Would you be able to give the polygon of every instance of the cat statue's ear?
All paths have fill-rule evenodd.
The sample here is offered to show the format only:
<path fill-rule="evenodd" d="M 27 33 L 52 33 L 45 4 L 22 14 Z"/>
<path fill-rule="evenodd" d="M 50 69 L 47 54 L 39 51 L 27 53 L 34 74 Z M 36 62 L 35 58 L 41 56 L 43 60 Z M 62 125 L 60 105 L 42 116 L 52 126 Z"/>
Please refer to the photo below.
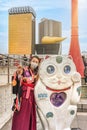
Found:
<path fill-rule="evenodd" d="M 46 54 L 45 59 L 47 59 L 51 56 L 47 55 Z"/>
<path fill-rule="evenodd" d="M 73 60 L 72 56 L 70 55 L 68 55 L 68 58 Z"/>

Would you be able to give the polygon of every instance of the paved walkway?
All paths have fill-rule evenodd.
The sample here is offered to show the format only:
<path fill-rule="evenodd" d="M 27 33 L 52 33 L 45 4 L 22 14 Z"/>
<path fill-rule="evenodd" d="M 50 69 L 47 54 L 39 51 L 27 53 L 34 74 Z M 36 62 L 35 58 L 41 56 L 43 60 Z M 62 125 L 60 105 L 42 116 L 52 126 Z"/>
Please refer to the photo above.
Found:
<path fill-rule="evenodd" d="M 71 126 L 72 129 L 70 130 L 87 130 L 87 111 L 86 113 L 84 112 L 80 113 L 77 113 L 77 115 L 73 122 Z M 1 130 L 11 130 L 12 119 L 10 119 L 5 125 L 4 127 L 0 129 Z M 42 130 L 38 128 L 37 130 Z"/>
<path fill-rule="evenodd" d="M 10 119 L 5 125 L 4 127 L 0 129 L 1 130 L 11 130 L 11 128 L 12 120 Z"/>
<path fill-rule="evenodd" d="M 2 129 L 0 129 L 1 130 L 11 130 L 11 128 L 12 120 L 10 119 L 5 125 Z M 80 129 L 72 128 L 71 130 L 82 130 Z"/>

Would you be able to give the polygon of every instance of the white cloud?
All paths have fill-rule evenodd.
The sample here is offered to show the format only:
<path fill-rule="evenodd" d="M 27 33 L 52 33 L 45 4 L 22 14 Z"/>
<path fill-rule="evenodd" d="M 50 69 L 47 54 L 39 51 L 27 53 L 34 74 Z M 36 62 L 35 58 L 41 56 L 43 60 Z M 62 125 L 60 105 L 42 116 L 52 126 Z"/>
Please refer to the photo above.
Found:
<path fill-rule="evenodd" d="M 69 38 L 70 38 L 70 32 L 71 34 L 70 30 L 63 30 L 62 32 L 62 36 Z"/>
<path fill-rule="evenodd" d="M 6 32 L 0 32 L 0 53 L 7 53 L 8 43 L 8 33 Z"/>
<path fill-rule="evenodd" d="M 85 39 L 86 38 L 87 40 L 87 31 L 81 30 L 80 34 L 79 32 L 79 37 Z"/>
<path fill-rule="evenodd" d="M 59 8 L 69 8 L 69 0 L 67 0 L 65 3 L 65 0 L 60 1 L 56 0 L 55 2 L 52 0 L 42 0 L 44 1 L 38 0 L 18 0 L 20 1 L 16 0 L 15 1 L 13 0 L 8 1 L 10 2 L 6 1 L 6 2 L 1 1 L 0 6 L 1 4 L 0 11 L 5 11 L 12 7 L 17 6 L 17 7 L 20 6 L 31 6 L 36 10 L 40 10 L 49 9 L 52 8 L 50 9 Z"/>
<path fill-rule="evenodd" d="M 59 8 L 67 8 L 65 9 L 70 8 L 71 8 L 71 0 L 66 0 L 66 3 L 65 0 L 59 0 L 61 1 L 55 0 L 56 1 L 50 0 L 42 0 L 44 1 L 40 0 L 11 0 L 7 1 L 7 0 L 2 1 L 4 0 L 0 1 L 0 6 L 1 4 L 0 9 L 0 11 L 6 11 L 10 8 L 16 6 L 16 7 L 19 6 L 32 6 L 36 11 L 39 10 L 49 9 L 52 8 L 50 9 Z M 79 9 L 87 9 L 87 3 L 86 5 L 87 1 L 87 0 L 79 0 L 78 3 Z"/>
<path fill-rule="evenodd" d="M 87 0 L 78 0 L 78 5 L 79 9 L 87 9 Z"/>
<path fill-rule="evenodd" d="M 8 11 L 8 9 L 12 6 L 11 2 L 2 2 L 0 5 L 0 11 Z"/>

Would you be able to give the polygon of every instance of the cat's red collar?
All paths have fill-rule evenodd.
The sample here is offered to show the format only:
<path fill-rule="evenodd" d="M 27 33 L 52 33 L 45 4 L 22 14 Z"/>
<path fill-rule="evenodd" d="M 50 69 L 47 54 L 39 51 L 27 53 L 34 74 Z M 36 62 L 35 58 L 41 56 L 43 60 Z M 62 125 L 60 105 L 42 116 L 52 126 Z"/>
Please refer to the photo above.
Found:
<path fill-rule="evenodd" d="M 58 92 L 69 90 L 71 87 L 69 87 L 62 89 L 60 89 L 56 90 L 58 89 L 53 89 L 46 86 L 47 89 L 51 91 Z"/>

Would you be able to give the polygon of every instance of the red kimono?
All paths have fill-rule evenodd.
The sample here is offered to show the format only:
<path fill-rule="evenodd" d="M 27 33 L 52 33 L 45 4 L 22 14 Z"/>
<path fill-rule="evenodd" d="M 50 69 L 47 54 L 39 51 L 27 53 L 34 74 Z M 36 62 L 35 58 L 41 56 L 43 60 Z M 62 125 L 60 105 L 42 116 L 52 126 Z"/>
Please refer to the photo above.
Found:
<path fill-rule="evenodd" d="M 22 86 L 22 96 L 21 107 L 19 112 L 14 112 L 12 123 L 12 129 L 10 130 L 36 130 L 36 112 L 35 108 L 36 110 L 35 106 L 36 107 L 35 103 L 34 94 L 34 85 L 30 85 L 26 82 L 27 83 L 23 83 Z M 26 70 L 24 76 L 25 77 L 30 77 L 31 75 L 29 71 L 30 70 Z"/>

